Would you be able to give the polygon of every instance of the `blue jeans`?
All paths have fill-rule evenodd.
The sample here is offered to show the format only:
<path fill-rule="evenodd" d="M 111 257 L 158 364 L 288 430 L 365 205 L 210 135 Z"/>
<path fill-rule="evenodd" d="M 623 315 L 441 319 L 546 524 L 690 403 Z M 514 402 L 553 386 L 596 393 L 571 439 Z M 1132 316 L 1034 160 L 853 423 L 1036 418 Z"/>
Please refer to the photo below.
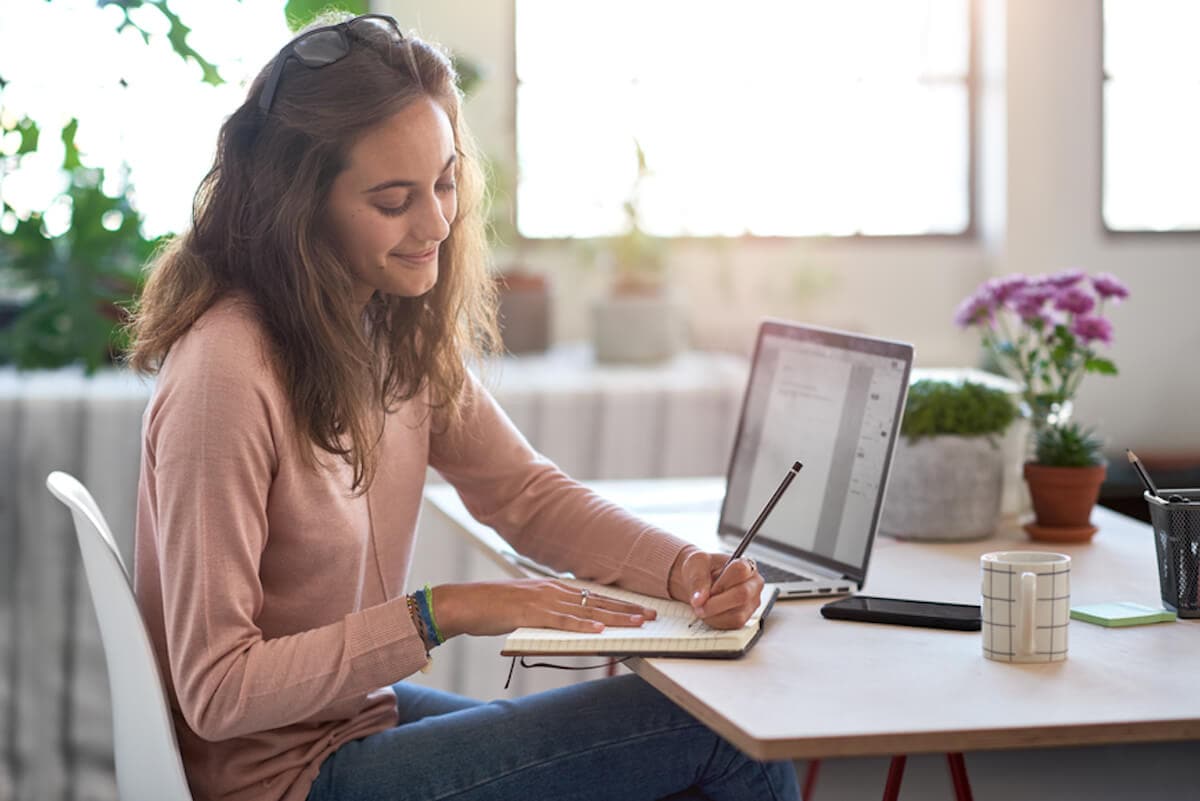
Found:
<path fill-rule="evenodd" d="M 399 714 L 399 726 L 343 745 L 324 762 L 308 797 L 309 801 L 433 801 L 437 799 L 504 801 L 510 799 L 627 801 L 665 799 L 798 801 L 801 795 L 792 763 L 752 761 L 635 675 L 625 675 L 570 686 L 517 699 L 486 703 L 402 683 L 395 685 Z"/>

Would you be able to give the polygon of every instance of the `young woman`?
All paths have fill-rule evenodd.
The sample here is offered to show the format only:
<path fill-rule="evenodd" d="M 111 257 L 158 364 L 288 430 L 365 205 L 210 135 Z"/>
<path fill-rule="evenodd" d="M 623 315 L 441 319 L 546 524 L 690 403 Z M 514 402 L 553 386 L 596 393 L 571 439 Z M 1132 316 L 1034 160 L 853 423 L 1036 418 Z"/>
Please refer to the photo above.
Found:
<path fill-rule="evenodd" d="M 216 161 L 197 194 L 193 227 L 158 257 L 137 313 L 132 365 L 159 378 L 145 417 L 134 583 L 168 685 L 188 779 L 198 799 L 798 798 L 792 765 L 749 760 L 633 675 L 596 681 L 512 701 L 484 703 L 408 685 L 402 680 L 425 666 L 435 645 L 459 634 L 496 635 L 527 625 L 586 631 L 641 624 L 651 611 L 542 580 L 446 585 L 405 594 L 426 466 L 433 466 L 457 489 L 474 515 L 538 561 L 596 581 L 689 601 L 710 626 L 739 627 L 755 608 L 763 582 L 749 562 L 738 562 L 710 587 L 720 555 L 702 553 L 594 496 L 534 452 L 464 365 L 497 342 L 482 234 L 478 164 L 462 121 L 453 68 L 441 52 L 401 33 L 391 17 L 367 15 L 303 32 L 270 62 L 221 131 Z"/>

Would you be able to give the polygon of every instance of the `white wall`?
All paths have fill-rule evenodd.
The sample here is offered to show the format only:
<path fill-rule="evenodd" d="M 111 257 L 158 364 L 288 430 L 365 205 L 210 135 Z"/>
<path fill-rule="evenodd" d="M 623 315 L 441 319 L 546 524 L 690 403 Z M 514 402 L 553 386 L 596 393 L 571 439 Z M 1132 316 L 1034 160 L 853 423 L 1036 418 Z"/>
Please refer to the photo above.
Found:
<path fill-rule="evenodd" d="M 688 301 L 694 344 L 747 351 L 758 319 L 765 315 L 784 316 L 909 340 L 916 345 L 919 367 L 974 364 L 979 353 L 974 337 L 955 329 L 950 320 L 957 302 L 987 276 L 1011 271 L 1042 272 L 1074 267 L 1115 273 L 1130 285 L 1133 297 L 1112 313 L 1117 340 L 1110 353 L 1121 371 L 1120 377 L 1089 376 L 1079 395 L 1076 416 L 1101 428 L 1115 453 L 1128 446 L 1145 453 L 1200 452 L 1200 423 L 1187 401 L 1200 390 L 1200 375 L 1182 367 L 1200 344 L 1200 325 L 1192 311 L 1200 295 L 1200 237 L 1111 236 L 1103 232 L 1099 216 L 1100 109 L 1100 0 L 984 0 L 984 77 L 980 140 L 979 236 L 973 240 L 851 242 L 792 240 L 684 242 L 672 251 L 671 270 Z M 376 7 L 396 15 L 402 25 L 481 62 L 490 74 L 468 105 L 467 116 L 485 151 L 497 158 L 513 152 L 512 0 L 382 0 Z M 519 259 L 554 280 L 556 338 L 581 339 L 589 337 L 589 304 L 605 287 L 603 268 L 591 267 L 585 248 L 555 243 L 525 245 Z M 501 265 L 515 256 L 500 254 Z"/>

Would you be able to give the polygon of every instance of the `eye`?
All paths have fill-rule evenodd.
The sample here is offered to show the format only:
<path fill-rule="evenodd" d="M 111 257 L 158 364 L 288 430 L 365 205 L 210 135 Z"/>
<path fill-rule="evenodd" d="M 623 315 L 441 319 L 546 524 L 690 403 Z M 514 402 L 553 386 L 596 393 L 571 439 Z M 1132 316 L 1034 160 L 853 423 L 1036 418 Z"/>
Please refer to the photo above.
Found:
<path fill-rule="evenodd" d="M 383 215 L 392 217 L 402 215 L 411 207 L 412 201 L 411 195 L 403 203 L 398 206 L 376 206 L 376 209 Z"/>
<path fill-rule="evenodd" d="M 435 187 L 436 191 L 440 193 L 448 193 L 456 191 L 456 183 L 452 181 L 446 181 L 436 184 Z"/>

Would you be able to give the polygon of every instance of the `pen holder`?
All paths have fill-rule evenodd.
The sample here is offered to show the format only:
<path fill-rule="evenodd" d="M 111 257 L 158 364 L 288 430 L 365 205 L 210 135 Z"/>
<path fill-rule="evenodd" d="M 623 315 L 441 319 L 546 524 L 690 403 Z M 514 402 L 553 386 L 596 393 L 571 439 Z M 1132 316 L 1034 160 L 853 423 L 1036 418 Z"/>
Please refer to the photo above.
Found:
<path fill-rule="evenodd" d="M 1159 490 L 1159 498 L 1146 491 L 1144 496 L 1148 503 L 1153 527 L 1162 601 L 1166 607 L 1174 611 L 1182 618 L 1200 618 L 1200 501 L 1200 489 Z M 1172 501 L 1166 500 L 1173 497 L 1178 499 Z"/>

